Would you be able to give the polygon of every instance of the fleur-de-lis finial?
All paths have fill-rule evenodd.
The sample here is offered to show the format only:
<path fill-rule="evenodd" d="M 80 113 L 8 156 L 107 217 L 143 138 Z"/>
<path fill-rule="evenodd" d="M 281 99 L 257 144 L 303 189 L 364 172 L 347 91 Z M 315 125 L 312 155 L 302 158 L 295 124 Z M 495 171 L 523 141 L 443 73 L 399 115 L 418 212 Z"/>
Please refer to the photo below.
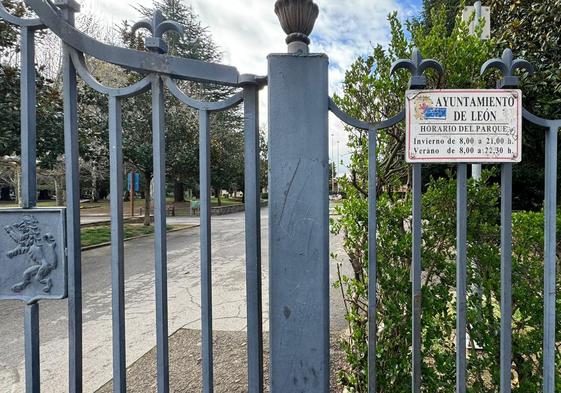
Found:
<path fill-rule="evenodd" d="M 519 77 L 513 74 L 514 70 L 519 69 L 525 69 L 531 76 L 534 72 L 534 68 L 532 64 L 525 60 L 521 59 L 514 59 L 514 57 L 511 49 L 505 49 L 501 58 L 492 59 L 485 62 L 481 68 L 481 74 L 483 74 L 490 69 L 497 68 L 501 71 L 503 78 L 497 82 L 497 88 L 515 88 L 520 84 Z"/>
<path fill-rule="evenodd" d="M 411 75 L 409 86 L 412 89 L 417 89 L 424 88 L 427 83 L 426 77 L 423 75 L 424 71 L 430 68 L 434 69 L 441 76 L 444 72 L 442 65 L 438 61 L 430 59 L 423 60 L 419 50 L 413 47 L 411 59 L 400 59 L 393 63 L 390 72 L 392 76 L 398 69 L 405 69 L 410 71 Z"/>
<path fill-rule="evenodd" d="M 149 51 L 163 54 L 168 52 L 168 47 L 163 38 L 163 34 L 169 31 L 174 31 L 181 35 L 184 33 L 184 29 L 182 25 L 174 21 L 166 20 L 161 11 L 160 10 L 156 10 L 151 20 L 147 19 L 142 20 L 134 24 L 131 31 L 134 33 L 139 29 L 143 28 L 149 31 L 153 35 L 150 37 L 145 37 L 145 46 Z"/>

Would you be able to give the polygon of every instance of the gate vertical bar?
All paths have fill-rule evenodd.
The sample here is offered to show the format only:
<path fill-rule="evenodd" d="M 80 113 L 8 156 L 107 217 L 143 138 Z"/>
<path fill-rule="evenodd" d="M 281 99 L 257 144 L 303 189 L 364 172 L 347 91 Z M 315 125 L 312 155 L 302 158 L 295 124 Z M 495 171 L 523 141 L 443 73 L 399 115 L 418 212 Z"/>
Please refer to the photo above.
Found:
<path fill-rule="evenodd" d="M 212 321 L 212 275 L 211 246 L 211 192 L 210 142 L 209 112 L 205 110 L 199 110 L 199 132 L 200 145 L 199 149 L 200 175 L 200 237 L 201 267 L 201 298 L 202 352 L 203 393 L 213 393 L 213 344 Z"/>
<path fill-rule="evenodd" d="M 369 141 L 368 180 L 368 273 L 369 280 L 368 283 L 368 393 L 375 393 L 377 390 L 377 372 L 376 368 L 377 340 L 377 322 L 376 318 L 377 306 L 377 209 L 377 156 L 376 152 L 377 146 L 377 129 L 371 129 L 368 134 Z"/>
<path fill-rule="evenodd" d="M 244 85 L 245 153 L 245 189 L 244 193 L 245 203 L 245 227 L 246 269 L 247 317 L 248 362 L 248 387 L 249 393 L 259 393 L 263 391 L 263 348 L 262 339 L 263 335 L 262 318 L 262 288 L 261 265 L 261 247 L 260 212 L 261 208 L 260 193 L 260 150 L 258 106 L 258 85 Z"/>
<path fill-rule="evenodd" d="M 543 379 L 544 393 L 554 393 L 555 389 L 555 347 L 556 343 L 555 336 L 556 290 L 556 211 L 557 195 L 556 191 L 557 187 L 557 155 L 558 125 L 553 125 L 546 133 L 546 148 L 545 201 L 544 205 L 545 215 L 545 224 L 544 287 L 544 356 L 543 363 L 544 374 Z"/>
<path fill-rule="evenodd" d="M 270 151 L 269 162 L 270 234 L 270 319 L 271 393 L 296 392 L 329 392 L 329 230 L 328 163 L 328 57 L 323 54 L 307 54 L 307 44 L 300 38 L 289 43 L 290 54 L 269 54 L 269 131 Z M 305 3 L 298 3 L 293 10 L 300 12 Z M 283 2 L 277 2 L 279 8 L 287 5 Z"/>
<path fill-rule="evenodd" d="M 40 344 L 39 335 L 39 307 L 38 303 L 25 305 L 24 329 L 25 341 L 25 373 L 26 393 L 40 393 L 40 353 L 39 348 Z"/>
<path fill-rule="evenodd" d="M 412 168 L 413 176 L 413 193 L 412 242 L 413 246 L 412 253 L 412 268 L 411 272 L 412 286 L 412 330 L 413 334 L 412 339 L 412 393 L 420 393 L 421 383 L 421 299 L 422 295 L 421 290 L 421 271 L 422 267 L 421 263 L 422 219 L 422 164 L 413 164 Z"/>
<path fill-rule="evenodd" d="M 456 278 L 457 282 L 456 295 L 457 308 L 456 325 L 456 393 L 466 393 L 466 287 L 467 267 L 466 263 L 467 233 L 467 164 L 457 164 L 457 253 L 456 266 L 457 274 Z"/>
<path fill-rule="evenodd" d="M 21 78 L 20 82 L 21 98 L 21 170 L 22 176 L 21 199 L 21 206 L 24 208 L 31 208 L 36 206 L 36 91 L 35 82 L 36 78 L 35 65 L 35 33 L 33 28 L 29 27 L 21 27 Z"/>
<path fill-rule="evenodd" d="M 63 59 L 63 69 L 64 123 L 66 190 L 67 226 L 68 280 L 69 364 L 69 393 L 82 393 L 82 296 L 80 218 L 80 186 L 78 116 L 77 88 L 76 71 L 71 59 L 68 49 L 65 44 Z M 79 5 L 73 0 L 61 0 L 56 3 L 63 10 L 63 16 L 69 24 L 74 25 L 76 12 L 80 10 Z"/>
<path fill-rule="evenodd" d="M 501 393 L 511 393 L 512 336 L 511 330 L 512 328 L 512 163 L 506 163 L 501 165 L 501 329 L 500 352 L 500 385 Z"/>
<path fill-rule="evenodd" d="M 111 267 L 112 287 L 112 329 L 113 335 L 112 339 L 113 349 L 113 392 L 126 393 L 126 351 L 125 328 L 125 290 L 124 267 L 123 204 L 123 163 L 122 138 L 121 99 L 112 95 L 109 99 L 109 132 L 110 154 L 110 192 L 111 198 L 110 202 L 111 212 L 111 245 L 112 263 Z"/>
<path fill-rule="evenodd" d="M 166 165 L 165 136 L 164 91 L 163 82 L 159 76 L 155 75 L 152 84 L 152 119 L 154 174 L 154 221 L 156 297 L 156 322 L 157 344 L 157 377 L 158 393 L 167 393 L 169 389 L 169 361 L 167 283 L 167 253 L 166 230 Z"/>
<path fill-rule="evenodd" d="M 35 80 L 36 76 L 35 67 L 35 36 L 34 29 L 30 27 L 21 27 L 21 77 L 20 81 L 21 103 L 21 163 L 22 183 L 20 199 L 22 208 L 32 208 L 36 206 L 36 91 Z M 24 320 L 25 352 L 25 376 L 27 393 L 40 393 L 40 348 L 39 325 L 39 307 L 37 303 L 25 305 Z"/>

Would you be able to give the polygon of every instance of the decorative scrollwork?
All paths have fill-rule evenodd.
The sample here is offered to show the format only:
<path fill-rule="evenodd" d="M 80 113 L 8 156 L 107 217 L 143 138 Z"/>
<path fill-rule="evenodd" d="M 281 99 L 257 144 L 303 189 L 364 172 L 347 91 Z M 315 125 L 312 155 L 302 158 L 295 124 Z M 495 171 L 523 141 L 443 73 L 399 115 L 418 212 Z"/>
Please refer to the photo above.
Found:
<path fill-rule="evenodd" d="M 116 88 L 105 86 L 93 76 L 87 66 L 83 53 L 81 53 L 72 48 L 69 48 L 70 56 L 78 74 L 86 84 L 98 92 L 110 96 L 122 98 L 130 97 L 141 94 L 149 90 L 153 78 L 152 78 L 150 74 L 146 76 L 141 80 L 129 86 Z"/>
<path fill-rule="evenodd" d="M 160 10 L 157 10 L 154 14 L 151 20 L 147 19 L 142 20 L 134 24 L 132 28 L 133 33 L 142 28 L 148 30 L 153 36 L 145 38 L 145 47 L 152 52 L 163 54 L 168 52 L 168 47 L 166 43 L 163 39 L 163 34 L 169 31 L 174 31 L 180 35 L 184 35 L 184 29 L 182 25 L 174 21 L 166 20 L 164 16 Z"/>
<path fill-rule="evenodd" d="M 210 102 L 200 101 L 193 98 L 184 93 L 171 78 L 163 76 L 163 80 L 170 93 L 186 105 L 192 108 L 200 111 L 217 112 L 225 111 L 234 107 L 243 102 L 243 90 L 222 101 L 214 102 Z"/>
<path fill-rule="evenodd" d="M 399 69 L 404 69 L 409 70 L 412 76 L 409 84 L 411 89 L 417 89 L 425 87 L 427 83 L 426 78 L 423 74 L 427 69 L 432 68 L 440 75 L 444 74 L 443 66 L 438 61 L 431 59 L 423 60 L 420 52 L 417 48 L 413 48 L 411 59 L 400 59 L 393 63 L 390 72 L 391 76 Z"/>
<path fill-rule="evenodd" d="M 511 49 L 508 48 L 504 50 L 501 58 L 491 59 L 484 63 L 481 69 L 481 74 L 483 74 L 490 69 L 495 68 L 499 69 L 501 71 L 503 78 L 497 82 L 497 88 L 505 88 L 509 87 L 513 88 L 518 86 L 520 82 L 519 77 L 514 75 L 514 70 L 519 69 L 523 69 L 527 71 L 530 76 L 534 73 L 534 68 L 532 64 L 525 60 L 521 59 L 514 59 L 514 57 Z"/>
<path fill-rule="evenodd" d="M 43 292 L 48 293 L 51 291 L 52 283 L 50 276 L 51 272 L 57 268 L 57 261 L 56 242 L 52 233 L 46 233 L 42 236 L 37 217 L 30 215 L 26 215 L 19 221 L 13 224 L 5 226 L 4 229 L 17 246 L 5 254 L 9 259 L 13 259 L 19 256 L 27 256 L 28 261 L 33 264 L 23 272 L 22 281 L 13 285 L 10 289 L 15 293 L 21 292 L 31 284 L 34 280 L 44 285 Z"/>

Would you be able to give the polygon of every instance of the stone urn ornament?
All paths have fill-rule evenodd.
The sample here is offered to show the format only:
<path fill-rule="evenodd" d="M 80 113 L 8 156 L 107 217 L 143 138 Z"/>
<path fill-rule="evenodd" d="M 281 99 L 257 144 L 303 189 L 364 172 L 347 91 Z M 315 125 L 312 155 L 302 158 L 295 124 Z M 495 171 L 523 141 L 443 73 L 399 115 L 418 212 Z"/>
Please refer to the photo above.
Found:
<path fill-rule="evenodd" d="M 319 14 L 319 7 L 311 0 L 277 0 L 275 4 L 275 11 L 283 29 L 287 35 L 286 41 L 289 53 L 301 53 L 306 54 L 310 52 L 308 46 L 310 43 L 309 36 L 313 29 L 316 20 Z"/>

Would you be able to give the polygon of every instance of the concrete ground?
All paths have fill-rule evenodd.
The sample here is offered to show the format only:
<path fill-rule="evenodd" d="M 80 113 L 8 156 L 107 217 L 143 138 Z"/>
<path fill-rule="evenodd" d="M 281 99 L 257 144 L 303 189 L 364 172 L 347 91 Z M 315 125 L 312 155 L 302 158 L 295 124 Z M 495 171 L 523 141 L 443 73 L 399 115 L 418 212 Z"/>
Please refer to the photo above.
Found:
<path fill-rule="evenodd" d="M 110 246 L 83 253 L 83 295 L 84 345 L 83 370 L 84 392 L 94 392 L 112 379 L 111 325 Z M 215 331 L 242 332 L 246 328 L 245 315 L 244 215 L 241 213 L 227 216 L 213 217 L 213 323 Z M 131 365 L 155 346 L 155 326 L 153 237 L 125 242 L 126 274 L 126 305 L 127 364 Z M 193 228 L 168 234 L 168 267 L 169 331 L 170 335 L 180 329 L 200 330 L 199 228 Z M 67 301 L 41 302 L 41 370 L 42 392 L 62 393 L 67 391 L 68 348 L 67 335 Z M 0 303 L 0 393 L 18 393 L 24 391 L 23 342 L 23 304 L 19 302 L 5 301 Z M 264 330 L 268 330 L 268 299 L 267 250 L 268 224 L 267 209 L 262 209 Z M 332 331 L 339 331 L 345 328 L 341 298 L 337 290 L 333 289 L 331 294 L 332 312 Z M 344 256 L 341 238 L 332 236 L 331 251 Z M 197 223 L 197 218 L 174 217 L 169 219 L 169 223 Z M 335 262 L 332 266 L 332 282 L 336 276 Z"/>

